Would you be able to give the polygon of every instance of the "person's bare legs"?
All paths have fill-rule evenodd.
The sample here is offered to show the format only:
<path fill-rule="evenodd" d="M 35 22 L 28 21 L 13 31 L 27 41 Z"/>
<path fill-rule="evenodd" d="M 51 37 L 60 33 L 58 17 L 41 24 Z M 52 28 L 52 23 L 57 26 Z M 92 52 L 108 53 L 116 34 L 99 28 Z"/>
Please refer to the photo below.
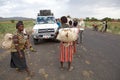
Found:
<path fill-rule="evenodd" d="M 29 68 L 27 68 L 25 69 L 28 74 L 28 76 L 32 77 L 33 76 L 33 72 L 30 71 Z"/>
<path fill-rule="evenodd" d="M 61 66 L 60 69 L 63 70 L 64 66 L 63 67 L 63 62 L 60 62 Z"/>
<path fill-rule="evenodd" d="M 68 71 L 72 71 L 73 70 L 73 66 L 71 66 L 71 62 L 68 62 Z"/>

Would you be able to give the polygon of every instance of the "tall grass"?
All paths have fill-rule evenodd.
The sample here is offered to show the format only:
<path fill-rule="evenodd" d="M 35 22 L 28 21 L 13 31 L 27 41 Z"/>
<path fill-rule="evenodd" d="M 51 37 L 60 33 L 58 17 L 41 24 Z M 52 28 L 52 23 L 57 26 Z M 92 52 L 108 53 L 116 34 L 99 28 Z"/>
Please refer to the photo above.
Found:
<path fill-rule="evenodd" d="M 16 31 L 16 25 L 17 21 L 16 20 L 13 24 L 11 21 L 5 21 L 3 22 L 4 21 L 0 22 L 0 39 L 1 37 L 2 36 L 6 33 L 15 33 Z M 108 22 L 108 30 L 107 31 L 112 33 L 119 34 L 120 34 L 120 22 Z M 32 28 L 34 25 L 33 20 L 28 20 L 30 21 L 23 21 L 24 25 L 24 27 L 28 30 L 32 29 Z M 87 21 L 85 22 L 87 27 L 92 28 L 92 26 L 95 22 L 98 26 L 99 30 L 100 30 L 102 26 L 102 22 L 98 21 L 94 22 L 90 21 L 92 22 L 88 21 L 90 22 Z"/>
<path fill-rule="evenodd" d="M 108 27 L 107 32 L 113 33 L 116 34 L 120 34 L 120 22 L 108 22 Z M 98 26 L 99 31 L 101 29 L 103 25 L 102 26 L 102 22 L 98 21 L 94 22 L 96 21 L 92 22 L 94 21 L 88 21 L 90 22 L 85 22 L 87 27 L 90 28 L 94 27 L 92 26 L 95 22 Z"/>
<path fill-rule="evenodd" d="M 0 24 L 0 42 L 1 44 L 1 39 L 2 41 L 4 35 L 6 34 L 4 33 L 10 33 L 14 34 L 16 31 L 16 25 L 17 21 L 16 20 L 13 24 L 11 21 L 1 21 Z M 30 21 L 23 21 L 24 25 L 24 27 L 27 31 L 28 30 L 32 29 L 33 25 L 34 25 L 33 20 L 28 20 Z"/>
<path fill-rule="evenodd" d="M 16 24 L 10 23 L 0 23 L 0 34 L 3 34 L 7 32 L 13 32 L 15 29 L 14 25 Z"/>
<path fill-rule="evenodd" d="M 11 33 L 17 32 L 16 31 L 16 25 L 17 21 L 14 22 L 16 23 L 11 23 L 11 21 L 7 21 L 3 22 L 0 22 L 0 34 Z M 26 29 L 34 27 L 32 26 L 34 25 L 32 20 L 30 21 L 23 21 L 24 25 L 24 26 Z"/>
<path fill-rule="evenodd" d="M 111 33 L 120 34 L 120 22 L 109 22 L 108 25 L 108 29 Z"/>

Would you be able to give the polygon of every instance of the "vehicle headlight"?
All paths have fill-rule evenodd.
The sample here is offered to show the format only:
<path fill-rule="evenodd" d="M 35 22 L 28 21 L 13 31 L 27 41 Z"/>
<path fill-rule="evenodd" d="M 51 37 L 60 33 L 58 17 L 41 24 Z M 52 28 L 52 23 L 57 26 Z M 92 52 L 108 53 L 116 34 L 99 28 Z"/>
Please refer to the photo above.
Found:
<path fill-rule="evenodd" d="M 37 33 L 39 31 L 37 29 L 33 29 L 33 34 Z"/>

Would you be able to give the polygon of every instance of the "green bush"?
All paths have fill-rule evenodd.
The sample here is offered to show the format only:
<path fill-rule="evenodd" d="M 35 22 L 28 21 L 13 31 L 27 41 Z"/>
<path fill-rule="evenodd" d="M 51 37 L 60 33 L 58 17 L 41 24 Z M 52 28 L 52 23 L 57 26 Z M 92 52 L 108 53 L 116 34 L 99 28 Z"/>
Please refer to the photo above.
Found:
<path fill-rule="evenodd" d="M 16 20 L 11 20 L 11 23 L 14 23 L 15 21 Z"/>

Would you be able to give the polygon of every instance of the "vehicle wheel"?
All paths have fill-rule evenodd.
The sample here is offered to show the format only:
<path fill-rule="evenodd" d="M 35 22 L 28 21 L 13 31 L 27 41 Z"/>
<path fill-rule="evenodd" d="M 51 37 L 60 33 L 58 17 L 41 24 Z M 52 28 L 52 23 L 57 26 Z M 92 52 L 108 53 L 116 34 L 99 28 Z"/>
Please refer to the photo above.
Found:
<path fill-rule="evenodd" d="M 33 39 L 35 45 L 38 44 L 38 39 Z"/>

